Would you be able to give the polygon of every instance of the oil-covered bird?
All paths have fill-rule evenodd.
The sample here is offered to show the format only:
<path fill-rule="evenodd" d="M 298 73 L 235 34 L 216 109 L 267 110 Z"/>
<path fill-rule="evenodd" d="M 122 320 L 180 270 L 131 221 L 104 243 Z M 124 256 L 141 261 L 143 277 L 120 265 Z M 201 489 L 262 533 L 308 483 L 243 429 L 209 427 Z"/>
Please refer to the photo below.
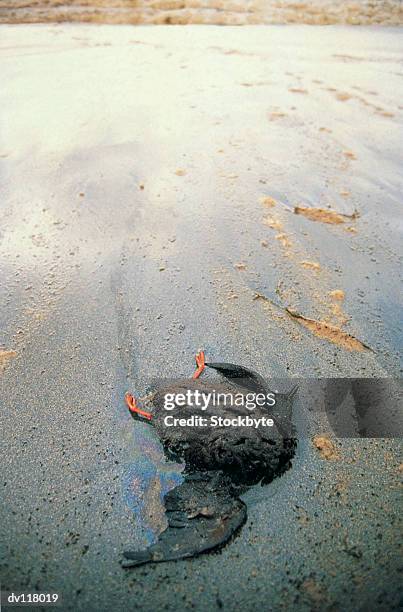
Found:
<path fill-rule="evenodd" d="M 206 363 L 203 350 L 196 355 L 197 368 L 191 380 L 180 380 L 156 390 L 148 400 L 152 412 L 138 406 L 136 399 L 130 393 L 125 396 L 126 403 L 134 418 L 146 419 L 155 427 L 168 458 L 185 463 L 184 481 L 165 495 L 164 502 L 168 526 L 159 536 L 157 541 L 144 551 L 124 551 L 123 567 L 130 567 L 152 562 L 162 562 L 195 556 L 223 546 L 247 520 L 247 509 L 240 497 L 251 485 L 267 484 L 290 468 L 297 442 L 292 424 L 292 410 L 296 387 L 287 394 L 273 393 L 260 375 L 245 367 L 229 363 Z M 184 396 L 185 401 L 181 403 L 180 417 L 193 417 L 194 426 L 166 426 L 167 409 L 166 398 Z M 199 378 L 205 367 L 215 370 L 223 379 L 219 384 Z M 195 405 L 196 392 L 202 397 L 211 399 Z M 251 415 L 259 427 L 244 424 Z M 252 411 L 249 406 L 252 397 L 256 400 Z M 211 426 L 210 422 L 218 422 L 222 424 Z M 234 419 L 239 425 L 233 426 Z M 212 397 L 220 401 L 213 402 Z"/>

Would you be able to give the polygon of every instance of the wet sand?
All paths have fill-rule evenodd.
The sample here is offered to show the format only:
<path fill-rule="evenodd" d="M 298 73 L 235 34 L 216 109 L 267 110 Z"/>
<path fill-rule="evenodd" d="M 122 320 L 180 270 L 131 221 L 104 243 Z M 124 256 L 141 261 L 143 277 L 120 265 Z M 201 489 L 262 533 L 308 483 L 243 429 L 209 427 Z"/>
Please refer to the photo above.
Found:
<path fill-rule="evenodd" d="M 399 29 L 338 27 L 150 28 L 41 25 L 1 27 L 0 59 L 2 75 L 1 208 L 1 402 L 3 475 L 0 532 L 2 544 L 2 588 L 62 592 L 65 610 L 141 609 L 254 610 L 258 607 L 316 609 L 398 608 L 399 440 L 335 440 L 321 410 L 306 415 L 308 433 L 301 436 L 293 468 L 272 485 L 247 492 L 249 521 L 235 541 L 219 554 L 124 573 L 119 564 L 122 550 L 147 545 L 164 524 L 161 496 L 180 479 L 180 467 L 166 462 L 155 432 L 131 420 L 123 403 L 124 393 L 146 394 L 154 376 L 186 376 L 193 372 L 193 353 L 202 346 L 211 359 L 242 363 L 267 376 L 399 376 L 402 335 L 397 281 L 401 250 L 401 33 Z M 289 312 L 334 328 L 362 343 L 364 350 L 351 350 L 319 334 Z M 345 222 L 331 223 L 295 212 L 295 207 L 333 211 Z"/>
<path fill-rule="evenodd" d="M 114 24 L 203 24 L 226 25 L 268 24 L 290 24 L 301 23 L 318 25 L 335 24 L 362 25 L 403 25 L 403 8 L 400 0 L 378 0 L 374 2 L 367 0 L 344 0 L 337 2 L 330 0 L 167 0 L 74 0 L 63 2 L 56 0 L 3 0 L 0 6 L 0 23 L 73 22 L 105 23 Z"/>

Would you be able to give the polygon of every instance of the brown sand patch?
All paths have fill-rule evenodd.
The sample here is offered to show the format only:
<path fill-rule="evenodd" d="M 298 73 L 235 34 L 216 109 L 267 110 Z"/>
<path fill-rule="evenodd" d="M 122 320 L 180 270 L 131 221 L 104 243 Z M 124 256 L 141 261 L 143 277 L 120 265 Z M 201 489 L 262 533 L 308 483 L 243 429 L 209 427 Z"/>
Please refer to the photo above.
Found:
<path fill-rule="evenodd" d="M 351 215 L 342 214 L 332 210 L 319 208 L 299 206 L 294 206 L 294 213 L 302 215 L 312 220 L 328 224 L 340 224 L 344 223 L 346 219 L 350 219 L 354 220 L 360 216 L 356 212 Z"/>
<path fill-rule="evenodd" d="M 342 327 L 348 322 L 349 318 L 344 312 L 341 307 L 339 303 L 335 303 L 330 306 L 330 308 L 331 316 L 327 317 L 324 322 L 326 323 L 330 323 L 332 318 L 336 322 L 339 327 Z"/>
<path fill-rule="evenodd" d="M 264 224 L 273 229 L 280 231 L 283 229 L 283 225 L 280 220 L 276 218 L 271 216 L 268 216 L 264 218 Z"/>
<path fill-rule="evenodd" d="M 306 89 L 302 88 L 298 88 L 294 87 L 295 88 L 289 88 L 289 91 L 293 93 L 304 94 L 308 94 L 308 91 Z"/>
<path fill-rule="evenodd" d="M 277 203 L 275 199 L 269 196 L 264 196 L 259 199 L 261 204 L 269 208 L 276 206 L 276 202 Z"/>
<path fill-rule="evenodd" d="M 354 152 L 350 151 L 346 151 L 343 153 L 345 157 L 352 160 L 356 160 L 357 158 Z"/>
<path fill-rule="evenodd" d="M 362 352 L 365 350 L 372 350 L 370 347 L 346 332 L 342 331 L 339 326 L 332 325 L 324 321 L 317 320 L 308 318 L 293 310 L 286 307 L 285 309 L 289 316 L 295 320 L 310 331 L 311 333 L 320 338 L 328 341 L 351 352 Z"/>
<path fill-rule="evenodd" d="M 334 302 L 330 305 L 330 309 L 332 317 L 337 323 L 340 327 L 346 324 L 349 318 L 344 312 L 339 302 L 343 302 L 345 298 L 345 294 L 343 290 L 337 289 L 330 292 L 329 291 L 329 295 Z M 328 320 L 325 321 L 328 322 Z"/>
<path fill-rule="evenodd" d="M 2 372 L 5 368 L 9 360 L 13 358 L 17 355 L 16 351 L 12 350 L 10 350 L 0 349 L 0 372 Z"/>
<path fill-rule="evenodd" d="M 328 460 L 336 460 L 340 459 L 340 455 L 338 450 L 335 445 L 330 438 L 326 435 L 317 435 L 312 440 L 313 444 L 318 450 L 320 454 L 321 458 Z"/>
<path fill-rule="evenodd" d="M 339 289 L 334 289 L 336 290 L 333 290 L 329 293 L 330 297 L 336 300 L 343 301 L 345 298 L 345 294 L 343 290 Z"/>
<path fill-rule="evenodd" d="M 335 95 L 336 99 L 340 101 L 345 101 L 350 100 L 353 96 L 349 94 L 346 92 L 337 92 Z"/>
<path fill-rule="evenodd" d="M 183 176 L 186 175 L 186 170 L 184 169 L 178 168 L 180 169 L 175 170 L 175 175 L 179 176 Z"/>
<path fill-rule="evenodd" d="M 321 269 L 320 264 L 316 262 L 304 260 L 299 262 L 300 264 L 303 268 L 311 270 L 318 271 Z"/>
<path fill-rule="evenodd" d="M 289 248 L 293 245 L 292 244 L 289 238 L 286 233 L 280 233 L 275 236 L 275 239 L 279 241 L 283 247 L 288 248 Z"/>
<path fill-rule="evenodd" d="M 376 113 L 382 116 L 392 118 L 395 116 L 394 113 L 387 111 L 379 109 L 378 110 L 377 108 Z"/>

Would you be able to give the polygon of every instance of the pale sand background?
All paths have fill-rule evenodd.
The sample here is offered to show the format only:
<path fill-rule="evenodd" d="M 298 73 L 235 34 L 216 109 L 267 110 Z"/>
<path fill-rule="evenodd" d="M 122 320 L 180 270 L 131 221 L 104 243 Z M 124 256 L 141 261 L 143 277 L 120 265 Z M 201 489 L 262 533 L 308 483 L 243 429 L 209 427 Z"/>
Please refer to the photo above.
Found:
<path fill-rule="evenodd" d="M 46 22 L 81 21 L 98 23 L 189 24 L 227 24 L 231 25 L 269 23 L 347 24 L 353 25 L 362 24 L 402 25 L 403 21 L 403 9 L 401 0 L 348 0 L 344 1 L 318 0 L 185 0 L 65 0 L 0 0 L 0 22 L 8 23 L 29 22 Z"/>

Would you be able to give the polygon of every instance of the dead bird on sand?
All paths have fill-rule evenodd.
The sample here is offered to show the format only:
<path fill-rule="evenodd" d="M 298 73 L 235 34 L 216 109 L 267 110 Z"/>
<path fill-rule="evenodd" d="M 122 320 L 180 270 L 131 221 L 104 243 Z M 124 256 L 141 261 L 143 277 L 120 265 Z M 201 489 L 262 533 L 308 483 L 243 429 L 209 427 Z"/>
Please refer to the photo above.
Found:
<path fill-rule="evenodd" d="M 231 363 L 206 363 L 204 353 L 200 352 L 196 357 L 197 368 L 192 381 L 186 380 L 179 381 L 156 391 L 150 401 L 153 408 L 152 413 L 140 408 L 132 395 L 126 394 L 125 400 L 132 415 L 136 418 L 147 419 L 155 426 L 168 457 L 185 462 L 184 482 L 166 494 L 164 500 L 168 525 L 155 543 L 145 550 L 124 552 L 123 567 L 130 567 L 152 562 L 160 562 L 191 557 L 216 549 L 226 544 L 247 519 L 246 504 L 238 497 L 256 483 L 267 484 L 290 468 L 296 445 L 291 419 L 295 388 L 288 394 L 275 394 L 275 405 L 269 400 L 274 394 L 270 392 L 264 379 L 252 370 Z M 189 400 L 189 392 L 198 392 L 205 395 L 217 393 L 217 384 L 197 380 L 205 367 L 212 368 L 224 377 L 226 383 L 218 385 L 220 393 L 236 395 L 245 398 L 258 394 L 266 399 L 253 408 L 253 419 L 260 423 L 266 422 L 267 418 L 272 421 L 271 426 L 247 426 L 244 420 L 252 414 L 243 401 L 231 406 L 210 403 L 202 408 Z M 187 418 L 194 416 L 196 426 L 166 426 L 166 396 L 172 397 L 182 394 L 188 399 L 182 410 Z M 217 418 L 217 406 L 220 419 L 218 426 L 206 426 L 201 419 L 208 423 L 212 417 Z M 232 422 L 238 417 L 239 426 L 229 426 L 224 423 Z"/>

